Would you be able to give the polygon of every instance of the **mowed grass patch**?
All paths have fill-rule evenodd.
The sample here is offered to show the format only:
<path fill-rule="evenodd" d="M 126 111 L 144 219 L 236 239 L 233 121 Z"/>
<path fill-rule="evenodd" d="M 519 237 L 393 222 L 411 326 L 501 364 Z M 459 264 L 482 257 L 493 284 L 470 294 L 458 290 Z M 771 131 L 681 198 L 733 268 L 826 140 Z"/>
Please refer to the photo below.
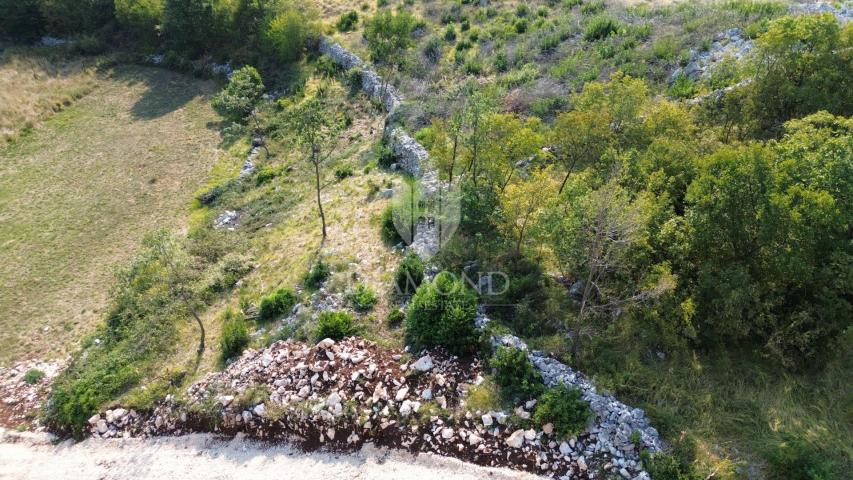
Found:
<path fill-rule="evenodd" d="M 194 191 L 202 184 L 216 163 L 241 162 L 219 150 L 218 116 L 211 109 L 207 97 L 215 91 L 215 84 L 160 69 L 126 66 L 96 78 L 96 86 L 92 93 L 44 122 L 43 126 L 15 139 L 0 150 L 0 338 L 0 362 L 31 356 L 55 357 L 63 354 L 102 320 L 101 310 L 106 305 L 115 267 L 124 265 L 139 247 L 139 241 L 146 232 L 162 227 L 180 231 L 185 224 L 186 212 Z"/>
<path fill-rule="evenodd" d="M 92 91 L 97 83 L 94 65 L 96 61 L 91 58 L 69 58 L 57 52 L 41 49 L 11 47 L 0 52 L 0 142 L 9 141 L 23 131 L 33 128 L 49 115 L 65 108 Z"/>

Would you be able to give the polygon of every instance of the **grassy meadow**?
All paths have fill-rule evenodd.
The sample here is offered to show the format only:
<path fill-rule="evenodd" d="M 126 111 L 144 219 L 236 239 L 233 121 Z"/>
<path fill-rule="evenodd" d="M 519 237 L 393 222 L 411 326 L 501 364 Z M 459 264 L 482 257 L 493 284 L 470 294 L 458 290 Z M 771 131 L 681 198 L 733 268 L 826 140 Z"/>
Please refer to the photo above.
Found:
<path fill-rule="evenodd" d="M 80 93 L 83 84 L 91 93 L 45 120 L 41 126 L 25 132 L 0 149 L 0 307 L 3 328 L 0 337 L 0 363 L 23 357 L 59 357 L 75 347 L 80 337 L 101 321 L 116 267 L 125 263 L 134 254 L 144 233 L 157 227 L 182 228 L 193 192 L 201 185 L 217 162 L 239 163 L 239 159 L 229 158 L 218 148 L 220 139 L 216 126 L 219 120 L 207 101 L 215 85 L 161 69 L 121 66 L 101 74 L 87 73 L 73 66 L 67 76 L 33 74 L 33 81 L 11 82 L 3 92 L 20 100 L 13 110 L 32 120 L 42 115 L 39 104 L 62 95 L 65 87 Z M 25 66 L 47 65 L 45 58 L 17 59 L 3 67 L 7 79 L 12 69 L 25 76 Z M 17 125 L 22 121 L 4 111 L 2 116 Z"/>

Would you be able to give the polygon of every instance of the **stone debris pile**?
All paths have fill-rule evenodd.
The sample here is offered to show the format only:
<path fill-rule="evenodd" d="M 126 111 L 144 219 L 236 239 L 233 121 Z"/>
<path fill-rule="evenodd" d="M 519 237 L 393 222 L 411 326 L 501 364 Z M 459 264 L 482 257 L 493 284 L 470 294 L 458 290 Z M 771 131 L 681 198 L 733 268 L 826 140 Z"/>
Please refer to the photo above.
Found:
<path fill-rule="evenodd" d="M 0 425 L 16 428 L 33 420 L 37 421 L 37 414 L 44 400 L 49 395 L 52 382 L 67 365 L 67 361 L 57 362 L 47 362 L 36 360 L 20 361 L 7 368 L 0 368 Z M 40 431 L 44 428 L 40 426 L 35 429 Z"/>
<path fill-rule="evenodd" d="M 337 342 L 327 338 L 314 346 L 298 342 L 278 342 L 261 351 L 250 350 L 223 371 L 213 373 L 188 388 L 185 399 L 167 398 L 151 412 L 139 412 L 117 407 L 89 419 L 91 436 L 110 438 L 133 436 L 174 435 L 208 430 L 230 435 L 243 434 L 266 440 L 288 440 L 309 449 L 322 447 L 333 450 L 359 449 L 365 442 L 417 452 L 427 451 L 483 465 L 516 468 L 555 478 L 604 478 L 604 473 L 630 479 L 648 479 L 631 448 L 603 448 L 609 427 L 593 425 L 588 432 L 573 438 L 557 438 L 550 424 L 537 428 L 530 420 L 536 400 L 524 401 L 508 411 L 471 411 L 466 406 L 468 391 L 483 382 L 481 363 L 475 359 L 462 360 L 437 350 L 410 357 L 402 351 L 386 349 L 364 339 L 350 338 Z"/>

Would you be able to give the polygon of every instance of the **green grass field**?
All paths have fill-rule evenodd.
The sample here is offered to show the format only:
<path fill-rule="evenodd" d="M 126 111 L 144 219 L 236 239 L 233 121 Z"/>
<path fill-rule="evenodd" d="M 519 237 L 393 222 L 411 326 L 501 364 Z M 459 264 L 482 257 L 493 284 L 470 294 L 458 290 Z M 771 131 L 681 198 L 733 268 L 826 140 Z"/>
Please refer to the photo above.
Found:
<path fill-rule="evenodd" d="M 0 362 L 35 356 L 49 358 L 61 356 L 100 321 L 113 279 L 113 270 L 131 258 L 144 232 L 161 227 L 182 229 L 192 193 L 206 180 L 214 164 L 226 155 L 219 149 L 218 117 L 206 101 L 216 85 L 164 70 L 139 67 L 119 67 L 97 77 L 92 93 L 46 120 L 41 126 L 23 134 L 0 150 Z"/>

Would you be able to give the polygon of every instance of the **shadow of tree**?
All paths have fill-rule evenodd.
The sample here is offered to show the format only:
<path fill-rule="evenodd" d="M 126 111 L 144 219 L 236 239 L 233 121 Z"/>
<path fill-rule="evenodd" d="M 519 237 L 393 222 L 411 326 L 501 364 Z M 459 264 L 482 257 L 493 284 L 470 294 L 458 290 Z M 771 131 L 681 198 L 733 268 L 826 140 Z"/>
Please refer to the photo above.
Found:
<path fill-rule="evenodd" d="M 197 97 L 208 97 L 212 89 L 207 82 L 200 82 L 195 78 L 183 74 L 172 72 L 165 74 L 153 75 L 146 69 L 132 69 L 116 68 L 113 73 L 115 79 L 131 84 L 142 83 L 148 88 L 138 101 L 131 107 L 131 114 L 135 119 L 148 120 L 159 118 L 179 109 Z"/>

